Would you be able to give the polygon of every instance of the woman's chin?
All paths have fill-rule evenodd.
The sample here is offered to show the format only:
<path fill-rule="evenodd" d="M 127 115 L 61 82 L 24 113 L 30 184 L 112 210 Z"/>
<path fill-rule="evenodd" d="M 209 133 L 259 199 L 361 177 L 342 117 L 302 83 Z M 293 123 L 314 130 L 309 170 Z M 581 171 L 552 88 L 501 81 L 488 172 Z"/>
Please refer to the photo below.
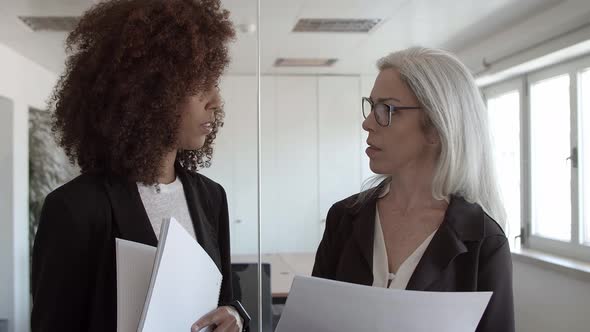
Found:
<path fill-rule="evenodd" d="M 369 167 L 372 172 L 379 175 L 383 175 L 391 173 L 382 165 L 379 165 L 379 164 L 371 160 L 369 164 Z"/>
<path fill-rule="evenodd" d="M 189 144 L 185 144 L 183 148 L 185 150 L 197 150 L 201 149 L 204 145 L 206 140 L 206 135 L 205 137 L 193 140 Z"/>

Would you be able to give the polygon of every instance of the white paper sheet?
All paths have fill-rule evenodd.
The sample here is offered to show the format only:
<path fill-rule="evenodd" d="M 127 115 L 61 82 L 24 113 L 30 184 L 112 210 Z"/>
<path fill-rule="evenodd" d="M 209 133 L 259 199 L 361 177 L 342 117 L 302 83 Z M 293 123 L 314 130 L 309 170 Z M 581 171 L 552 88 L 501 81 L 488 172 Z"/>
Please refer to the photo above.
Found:
<path fill-rule="evenodd" d="M 150 285 L 138 331 L 145 332 L 178 331 L 189 331 L 194 322 L 217 307 L 222 279 L 222 275 L 214 262 L 204 250 L 175 219 L 171 218 L 162 224 L 160 238 Z"/>
<path fill-rule="evenodd" d="M 491 297 L 492 292 L 427 292 L 396 290 L 358 285 L 316 278 L 296 276 L 279 323 L 275 332 L 289 332 L 312 331 L 316 332 L 359 331 L 389 332 L 393 331 L 412 332 L 474 332 Z"/>
<path fill-rule="evenodd" d="M 116 238 L 116 245 L 117 292 L 117 332 L 136 332 L 138 327 L 150 282 L 156 251 L 156 247 L 150 246 L 143 244 Z"/>

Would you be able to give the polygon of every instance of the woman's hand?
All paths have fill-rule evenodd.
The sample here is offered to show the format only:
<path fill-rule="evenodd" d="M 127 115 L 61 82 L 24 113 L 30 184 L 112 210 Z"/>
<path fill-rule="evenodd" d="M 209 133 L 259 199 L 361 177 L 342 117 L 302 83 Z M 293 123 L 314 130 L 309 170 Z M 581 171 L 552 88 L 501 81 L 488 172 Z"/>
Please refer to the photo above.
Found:
<path fill-rule="evenodd" d="M 210 326 L 214 327 L 213 332 L 241 332 L 243 328 L 243 321 L 236 309 L 230 306 L 222 306 L 204 316 L 192 325 L 191 332 L 197 332 L 206 327 Z"/>

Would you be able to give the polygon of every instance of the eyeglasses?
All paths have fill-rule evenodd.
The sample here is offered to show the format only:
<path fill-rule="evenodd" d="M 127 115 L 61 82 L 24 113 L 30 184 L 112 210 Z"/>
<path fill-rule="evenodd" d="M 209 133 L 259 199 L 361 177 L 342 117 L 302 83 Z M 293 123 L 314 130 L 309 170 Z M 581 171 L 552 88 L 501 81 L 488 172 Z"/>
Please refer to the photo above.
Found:
<path fill-rule="evenodd" d="M 373 112 L 376 120 L 379 125 L 383 127 L 388 127 L 391 123 L 391 118 L 392 114 L 399 110 L 417 109 L 421 109 L 421 107 L 414 107 L 398 106 L 390 105 L 383 103 L 374 103 L 370 98 L 364 97 L 362 99 L 362 110 L 364 118 L 367 119 L 372 111 Z"/>

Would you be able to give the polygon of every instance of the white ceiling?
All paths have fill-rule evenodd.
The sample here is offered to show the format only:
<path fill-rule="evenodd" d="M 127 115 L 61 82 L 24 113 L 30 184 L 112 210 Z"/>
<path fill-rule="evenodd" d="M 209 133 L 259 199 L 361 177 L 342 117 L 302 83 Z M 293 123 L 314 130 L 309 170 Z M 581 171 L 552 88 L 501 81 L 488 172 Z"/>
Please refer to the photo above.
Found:
<path fill-rule="evenodd" d="M 374 72 L 374 61 L 389 52 L 415 45 L 442 47 L 457 53 L 519 24 L 527 19 L 562 6 L 572 7 L 545 24 L 556 28 L 551 33 L 560 34 L 573 27 L 590 23 L 590 1 L 573 0 L 348 0 L 261 0 L 261 15 L 260 30 L 262 46 L 261 59 L 263 73 L 315 74 L 354 74 Z M 56 16 L 79 15 L 92 4 L 93 0 L 0 0 L 0 42 L 56 73 L 62 70 L 65 56 L 63 49 L 65 33 L 32 32 L 16 18 L 20 15 L 35 15 Z M 369 34 L 327 34 L 293 33 L 292 29 L 299 18 L 380 18 L 385 21 Z M 232 63 L 228 72 L 234 74 L 254 74 L 256 67 L 256 34 L 240 33 L 232 48 Z M 331 68 L 274 68 L 273 64 L 277 57 L 316 57 L 337 58 L 338 62 Z M 225 7 L 229 9 L 236 24 L 256 24 L 256 0 L 222 0 Z M 516 49 L 520 45 L 507 45 Z"/>

